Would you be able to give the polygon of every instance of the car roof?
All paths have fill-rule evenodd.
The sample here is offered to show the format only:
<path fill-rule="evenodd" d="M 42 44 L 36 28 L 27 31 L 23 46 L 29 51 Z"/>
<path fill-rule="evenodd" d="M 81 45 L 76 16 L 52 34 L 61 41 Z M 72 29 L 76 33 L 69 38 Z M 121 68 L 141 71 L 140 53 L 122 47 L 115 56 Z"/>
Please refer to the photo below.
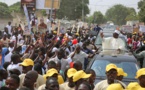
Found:
<path fill-rule="evenodd" d="M 98 54 L 94 56 L 94 57 L 90 62 L 87 68 L 88 69 L 89 67 L 90 69 L 94 62 L 96 62 L 98 60 L 106 60 L 112 63 L 126 62 L 130 62 L 138 64 L 137 63 L 137 62 L 136 58 L 132 55 L 126 55 L 128 54 L 124 55 L 119 55 L 116 57 L 109 55 L 103 55 L 103 56 Z"/>
<path fill-rule="evenodd" d="M 94 58 L 94 60 L 107 60 L 113 62 L 135 62 L 136 63 L 137 62 L 136 58 L 132 55 L 122 54 L 124 55 L 120 55 L 113 57 L 115 56 L 107 55 L 96 55 Z"/>

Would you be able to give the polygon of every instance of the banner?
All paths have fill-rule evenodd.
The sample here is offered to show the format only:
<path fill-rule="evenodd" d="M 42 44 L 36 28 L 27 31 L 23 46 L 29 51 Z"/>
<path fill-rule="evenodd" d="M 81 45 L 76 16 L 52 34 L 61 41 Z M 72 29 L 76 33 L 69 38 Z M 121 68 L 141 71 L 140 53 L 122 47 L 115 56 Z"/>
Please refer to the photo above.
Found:
<path fill-rule="evenodd" d="M 132 33 L 133 31 L 133 27 L 132 26 L 124 25 L 122 26 L 122 30 L 123 32 Z"/>
<path fill-rule="evenodd" d="M 25 26 L 24 31 L 25 33 L 25 29 L 27 33 L 28 31 L 27 35 L 29 33 L 30 36 L 31 32 L 31 27 L 29 18 L 28 11 L 26 5 L 23 6 L 24 10 L 24 11 L 28 25 L 29 26 Z"/>
<path fill-rule="evenodd" d="M 36 0 L 36 9 L 51 9 L 52 8 L 51 4 L 52 6 L 52 0 L 40 0 Z M 53 0 L 54 1 L 53 8 L 54 9 L 59 9 L 60 5 L 60 0 Z"/>
<path fill-rule="evenodd" d="M 53 9 L 59 9 L 60 7 L 60 0 L 45 0 L 45 8 L 52 8 L 52 3 L 53 5 Z"/>
<path fill-rule="evenodd" d="M 36 9 L 51 9 L 49 8 L 45 7 L 45 0 L 36 0 Z"/>
<path fill-rule="evenodd" d="M 141 32 L 145 32 L 145 26 L 144 25 L 140 25 L 139 28 L 140 33 Z"/>
<path fill-rule="evenodd" d="M 36 7 L 36 0 L 21 0 L 21 6 L 26 5 L 27 9 L 29 9 L 34 10 Z M 40 1 L 41 1 L 42 0 L 40 0 Z"/>
<path fill-rule="evenodd" d="M 27 27 L 29 26 L 25 26 L 24 28 L 23 35 L 27 35 L 27 36 L 31 34 L 31 32 L 29 28 Z"/>

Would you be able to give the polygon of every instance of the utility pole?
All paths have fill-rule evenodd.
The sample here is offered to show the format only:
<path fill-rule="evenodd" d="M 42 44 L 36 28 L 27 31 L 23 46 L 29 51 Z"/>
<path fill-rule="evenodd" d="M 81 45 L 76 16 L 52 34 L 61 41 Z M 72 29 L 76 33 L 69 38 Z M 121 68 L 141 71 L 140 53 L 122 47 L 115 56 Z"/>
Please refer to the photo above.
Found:
<path fill-rule="evenodd" d="M 52 20 L 53 9 L 54 1 L 55 0 L 52 0 L 51 5 L 51 9 L 50 16 L 50 20 Z"/>
<path fill-rule="evenodd" d="M 82 20 L 84 23 L 84 0 L 82 0 Z"/>

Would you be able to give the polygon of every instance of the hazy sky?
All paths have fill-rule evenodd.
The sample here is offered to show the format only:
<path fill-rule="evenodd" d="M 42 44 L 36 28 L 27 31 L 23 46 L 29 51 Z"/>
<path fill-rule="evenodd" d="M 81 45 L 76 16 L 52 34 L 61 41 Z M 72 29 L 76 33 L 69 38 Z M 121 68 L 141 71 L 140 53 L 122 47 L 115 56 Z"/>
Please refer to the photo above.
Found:
<path fill-rule="evenodd" d="M 136 9 L 136 11 L 138 11 L 137 7 L 139 7 L 137 5 L 140 0 L 89 0 L 90 2 L 89 7 L 91 11 L 90 15 L 91 13 L 92 15 L 94 11 L 101 11 L 104 15 L 106 11 L 106 10 L 112 6 L 116 4 L 122 4 L 128 7 L 132 7 Z M 21 1 L 19 0 L 0 0 L 2 2 L 4 2 L 8 4 L 9 5 L 10 5 L 17 2 L 17 1 Z"/>

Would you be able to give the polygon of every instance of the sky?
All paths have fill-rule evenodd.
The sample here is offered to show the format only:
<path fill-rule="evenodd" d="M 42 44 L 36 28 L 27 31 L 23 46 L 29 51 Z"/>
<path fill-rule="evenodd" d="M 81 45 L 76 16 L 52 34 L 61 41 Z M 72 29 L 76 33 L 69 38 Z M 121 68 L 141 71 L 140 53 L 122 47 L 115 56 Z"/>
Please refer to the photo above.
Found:
<path fill-rule="evenodd" d="M 117 4 L 122 4 L 128 7 L 131 7 L 136 8 L 134 9 L 138 12 L 137 6 L 138 8 L 138 2 L 141 0 L 89 0 L 90 4 L 89 2 L 89 6 L 91 13 L 90 11 L 90 15 L 92 15 L 94 11 L 101 11 L 104 15 L 107 10 L 108 9 L 114 5 Z M 9 5 L 11 5 L 21 0 L 0 0 L 0 2 L 4 2 L 8 4 Z"/>

